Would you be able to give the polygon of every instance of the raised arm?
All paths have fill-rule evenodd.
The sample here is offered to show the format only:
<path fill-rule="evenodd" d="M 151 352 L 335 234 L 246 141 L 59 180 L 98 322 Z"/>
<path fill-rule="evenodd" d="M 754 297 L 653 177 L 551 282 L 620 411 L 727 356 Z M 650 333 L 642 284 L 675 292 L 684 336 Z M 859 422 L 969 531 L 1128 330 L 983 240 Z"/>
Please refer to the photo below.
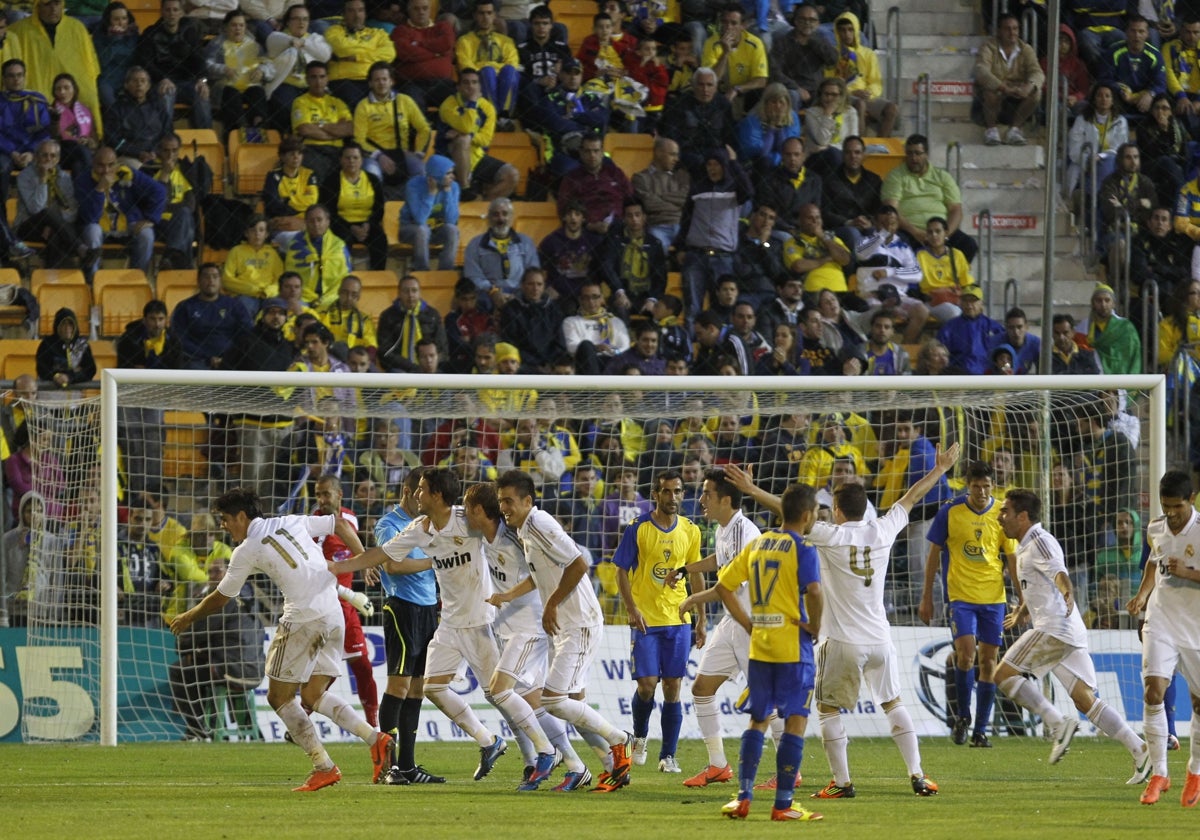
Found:
<path fill-rule="evenodd" d="M 960 451 L 960 445 L 955 441 L 947 451 L 943 452 L 939 443 L 937 447 L 934 467 L 913 485 L 907 491 L 896 503 L 908 512 L 933 489 L 940 478 L 948 472 L 956 462 Z"/>

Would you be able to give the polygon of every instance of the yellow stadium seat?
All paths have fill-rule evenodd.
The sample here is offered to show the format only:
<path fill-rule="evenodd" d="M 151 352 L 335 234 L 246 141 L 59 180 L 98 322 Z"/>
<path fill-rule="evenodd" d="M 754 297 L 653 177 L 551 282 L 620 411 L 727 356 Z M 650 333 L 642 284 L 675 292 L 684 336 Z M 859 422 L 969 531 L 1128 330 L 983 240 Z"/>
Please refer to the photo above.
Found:
<path fill-rule="evenodd" d="M 543 239 L 560 226 L 560 222 L 558 218 L 535 217 L 518 219 L 516 225 L 518 231 L 530 237 L 536 246 L 540 246 Z"/>
<path fill-rule="evenodd" d="M 627 178 L 631 180 L 634 174 L 645 169 L 653 162 L 653 151 L 635 147 L 616 147 L 608 149 L 609 155 L 613 162 L 620 168 Z"/>
<path fill-rule="evenodd" d="M 166 301 L 165 295 L 170 291 L 184 292 L 183 297 L 188 297 L 197 292 L 197 274 L 195 270 L 187 269 L 173 269 L 171 270 L 161 270 L 156 274 L 155 283 L 156 298 Z"/>
<path fill-rule="evenodd" d="M 267 142 L 260 144 L 246 144 L 241 142 L 241 132 L 235 131 L 230 134 L 228 152 L 231 177 L 235 193 L 242 195 L 256 195 L 261 192 L 266 174 L 278 163 L 278 148 L 281 138 L 278 131 L 268 130 L 266 134 Z"/>
<path fill-rule="evenodd" d="M 34 269 L 31 274 L 30 289 L 36 297 L 42 286 L 48 284 L 60 285 L 79 284 L 86 284 L 86 279 L 82 271 L 78 269 Z"/>
<path fill-rule="evenodd" d="M 212 195 L 222 195 L 226 176 L 226 151 L 214 129 L 177 129 L 176 133 L 181 137 L 181 157 L 186 157 L 194 160 L 198 156 L 202 155 L 212 170 L 213 176 Z"/>
<path fill-rule="evenodd" d="M 667 277 L 667 284 L 665 289 L 665 293 L 672 294 L 683 300 L 683 291 L 682 276 L 681 272 L 668 272 Z"/>
<path fill-rule="evenodd" d="M 361 280 L 364 289 L 369 288 L 384 288 L 394 295 L 399 281 L 399 272 L 388 270 L 368 271 L 355 271 L 351 272 Z"/>
<path fill-rule="evenodd" d="M 97 369 L 97 380 L 101 371 L 108 369 L 117 367 L 117 356 L 115 342 L 108 340 L 99 340 L 90 343 L 92 353 Z"/>
<path fill-rule="evenodd" d="M 380 314 L 390 306 L 396 297 L 395 289 L 386 289 L 379 287 L 363 288 L 358 304 L 358 308 L 378 321 Z"/>
<path fill-rule="evenodd" d="M 881 177 L 886 177 L 891 170 L 904 161 L 904 139 L 900 137 L 864 137 L 863 142 L 867 151 L 863 161 L 863 167 Z"/>
<path fill-rule="evenodd" d="M 148 284 L 110 284 L 99 294 L 98 301 L 101 317 L 101 334 L 107 336 L 119 336 L 130 321 L 141 318 L 143 308 L 153 297 L 153 293 Z"/>
<path fill-rule="evenodd" d="M 127 268 L 123 269 L 99 269 L 93 277 L 92 290 L 96 298 L 99 298 L 102 290 L 109 285 L 118 284 L 134 285 L 139 284 L 149 284 L 145 273 L 141 269 Z"/>
<path fill-rule="evenodd" d="M 385 206 L 382 224 L 389 246 L 389 250 L 396 250 L 402 247 L 399 237 L 400 215 L 404 202 L 399 200 L 385 201 Z"/>
<path fill-rule="evenodd" d="M 455 262 L 456 266 L 462 266 L 466 248 L 472 239 L 486 232 L 488 228 L 486 217 L 460 215 L 459 230 L 459 247 Z M 515 223 L 518 230 L 522 230 L 519 217 Z"/>
<path fill-rule="evenodd" d="M 438 290 L 450 290 L 451 294 L 461 275 L 458 270 L 426 270 L 411 273 L 420 280 L 423 297 L 430 292 Z"/>
<path fill-rule="evenodd" d="M 69 308 L 75 313 L 80 333 L 86 336 L 89 331 L 88 327 L 92 305 L 92 290 L 85 284 L 69 284 L 63 285 L 49 284 L 42 286 L 37 295 L 41 310 L 39 334 L 43 336 L 53 335 L 55 314 L 62 308 Z"/>
<path fill-rule="evenodd" d="M 524 132 L 497 132 L 493 137 L 492 143 L 488 150 L 489 154 L 514 166 L 519 171 L 518 194 L 524 194 L 530 170 L 537 167 L 541 161 L 539 148 L 533 144 L 529 135 Z"/>
<path fill-rule="evenodd" d="M 0 363 L 0 378 L 7 380 L 12 380 L 23 374 L 28 374 L 36 376 L 36 353 L 41 339 L 5 339 L 0 344 L 0 351 L 3 355 L 3 359 Z"/>
<path fill-rule="evenodd" d="M 549 218 L 558 219 L 557 203 L 551 200 L 514 202 L 514 212 L 518 221 L 525 219 L 540 218 Z"/>

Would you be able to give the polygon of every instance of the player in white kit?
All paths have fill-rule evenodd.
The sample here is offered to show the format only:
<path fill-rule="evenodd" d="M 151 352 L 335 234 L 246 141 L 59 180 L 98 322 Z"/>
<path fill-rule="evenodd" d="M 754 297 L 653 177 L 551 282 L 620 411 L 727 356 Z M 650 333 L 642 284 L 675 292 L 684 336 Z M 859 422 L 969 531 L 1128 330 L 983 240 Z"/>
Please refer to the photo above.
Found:
<path fill-rule="evenodd" d="M 1200 517 L 1195 508 L 1195 492 L 1188 472 L 1168 471 L 1159 482 L 1159 494 L 1163 515 L 1152 520 L 1146 528 L 1146 539 L 1150 552 L 1140 587 L 1128 605 L 1129 614 L 1147 613 L 1143 633 L 1144 731 L 1151 756 L 1152 776 L 1140 800 L 1143 804 L 1155 804 L 1170 785 L 1167 763 L 1167 722 L 1163 702 L 1164 693 L 1177 667 L 1190 687 L 1194 722 L 1200 714 L 1200 531 Z M 1200 799 L 1200 732 L 1193 732 L 1186 779 L 1180 802 L 1185 807 L 1195 807 Z"/>
<path fill-rule="evenodd" d="M 610 793 L 628 784 L 631 765 L 632 735 L 617 728 L 583 700 L 587 681 L 603 632 L 603 615 L 588 576 L 589 567 L 576 544 L 551 515 L 533 505 L 535 487 L 530 475 L 517 469 L 502 473 L 497 482 L 498 505 L 508 527 L 515 530 L 523 546 L 531 577 L 493 598 L 494 603 L 507 603 L 536 588 L 543 604 L 542 627 L 552 640 L 549 664 L 541 702 L 552 715 L 575 726 L 594 749 L 609 749 L 613 766 L 601 776 L 593 792 Z M 572 767 L 569 757 L 566 778 L 555 790 L 568 791 L 584 788 L 592 776 L 582 761 Z"/>
<path fill-rule="evenodd" d="M 240 592 L 249 575 L 265 573 L 283 594 L 284 607 L 267 655 L 268 701 L 284 723 L 293 740 L 312 758 L 313 770 L 297 791 L 313 791 L 337 783 L 342 775 L 325 750 L 304 707 L 320 713 L 369 744 L 374 766 L 373 783 L 386 768 L 391 737 L 374 729 L 347 701 L 326 691 L 342 670 L 344 621 L 333 576 L 315 539 L 335 534 L 352 550 L 362 552 L 362 544 L 351 524 L 339 516 L 288 516 L 264 519 L 257 496 L 250 490 L 238 488 L 221 495 L 214 504 L 222 525 L 236 545 L 220 584 L 198 604 L 175 618 L 170 628 L 177 636 L 196 621 L 219 611 Z"/>
<path fill-rule="evenodd" d="M 511 601 L 499 602 L 494 593 L 489 600 L 498 609 L 495 630 L 500 646 L 500 658 L 490 681 L 489 690 L 494 703 L 508 716 L 512 696 L 517 693 L 529 709 L 528 716 L 518 721 L 510 719 L 525 761 L 524 777 L 517 790 L 528 791 L 537 790 L 559 761 L 573 757 L 574 763 L 580 764 L 561 720 L 548 713 L 541 705 L 541 690 L 545 680 L 548 658 L 548 638 L 541 625 L 542 603 L 535 589 Z M 503 522 L 493 483 L 473 484 L 466 492 L 463 505 L 469 526 L 483 536 L 490 571 L 496 591 L 507 591 L 529 578 L 530 573 L 523 549 L 516 533 Z"/>
<path fill-rule="evenodd" d="M 996 672 L 996 684 L 1007 696 L 1041 717 L 1054 737 L 1049 763 L 1058 763 L 1067 752 L 1079 724 L 1077 714 L 1066 717 L 1044 696 L 1038 681 L 1051 672 L 1066 689 L 1077 710 L 1085 715 L 1096 727 L 1125 746 L 1134 760 L 1134 773 L 1126 784 L 1142 784 L 1151 774 L 1150 752 L 1146 744 L 1133 732 L 1118 711 L 1096 696 L 1097 677 L 1089 652 L 1087 632 L 1074 598 L 1061 547 L 1056 539 L 1040 525 L 1042 501 L 1034 492 L 1018 488 L 1008 491 L 998 516 L 1006 538 L 1018 540 L 1017 569 L 1023 601 L 1005 617 L 1004 628 L 1011 628 L 1028 616 L 1033 628 L 1025 631 L 1006 653 Z"/>
<path fill-rule="evenodd" d="M 473 776 L 477 780 L 484 778 L 507 748 L 505 740 L 493 734 L 460 696 L 449 687 L 464 659 L 480 681 L 489 680 L 500 658 L 492 626 L 496 616 L 495 608 L 486 601 L 493 591 L 481 535 L 469 529 L 463 508 L 453 504 L 459 493 L 458 479 L 449 468 L 427 469 L 418 483 L 417 497 L 419 516 L 385 545 L 371 549 L 337 565 L 338 571 L 353 571 L 378 566 L 391 559 L 396 573 L 417 572 L 433 567 L 442 599 L 440 622 L 428 648 L 425 676 L 425 694 L 440 710 L 474 739 L 480 747 L 481 760 Z M 426 556 L 420 559 L 407 556 L 418 547 Z"/>
<path fill-rule="evenodd" d="M 833 778 L 825 788 L 811 796 L 821 799 L 855 798 L 856 792 L 850 776 L 847 751 L 848 739 L 839 709 L 855 707 L 864 677 L 873 697 L 886 713 L 893 739 L 905 762 L 914 793 L 920 796 L 935 796 L 940 788 L 924 774 L 916 733 L 911 716 L 902 701 L 898 664 L 884 602 L 885 586 L 892 547 L 909 522 L 909 512 L 956 462 L 960 448 L 956 442 L 945 453 L 938 447 L 934 468 L 910 487 L 883 516 L 865 521 L 868 500 L 861 484 L 844 483 L 833 494 L 833 523 L 815 522 L 807 538 L 817 548 L 825 606 L 822 618 L 822 640 L 817 650 L 816 702 L 820 717 L 823 745 Z"/>
<path fill-rule="evenodd" d="M 708 763 L 704 770 L 682 782 L 687 787 L 701 787 L 731 780 L 734 774 L 726 758 L 721 732 L 717 690 L 727 680 L 746 673 L 749 655 L 750 635 L 727 613 L 714 629 L 712 635 L 702 645 L 697 677 L 692 686 L 693 705 L 708 755 Z M 727 480 L 723 469 L 714 469 L 706 472 L 699 501 L 706 517 L 717 523 L 714 553 L 698 561 L 668 572 L 664 585 L 673 587 L 682 576 L 697 576 L 690 581 L 693 593 L 680 606 L 680 615 L 697 609 L 696 638 L 701 639 L 705 627 L 704 604 L 721 600 L 715 588 L 703 589 L 700 576 L 706 572 L 715 572 L 729 564 L 746 546 L 761 535 L 760 529 L 741 512 L 742 493 Z M 742 585 L 736 593 L 746 613 L 750 614 L 748 586 Z M 783 728 L 778 716 L 771 715 L 772 733 L 777 744 Z"/>

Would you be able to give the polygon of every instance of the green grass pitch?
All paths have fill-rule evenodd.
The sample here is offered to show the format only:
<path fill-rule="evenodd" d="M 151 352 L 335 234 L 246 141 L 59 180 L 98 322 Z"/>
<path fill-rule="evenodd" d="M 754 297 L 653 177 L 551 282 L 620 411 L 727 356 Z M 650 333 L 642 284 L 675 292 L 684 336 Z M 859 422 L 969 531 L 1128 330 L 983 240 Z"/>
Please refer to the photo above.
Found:
<path fill-rule="evenodd" d="M 857 799 L 817 803 L 807 798 L 828 780 L 828 769 L 818 738 L 807 740 L 798 800 L 826 814 L 822 823 L 771 824 L 771 793 L 761 792 L 746 823 L 719 817 L 719 807 L 737 793 L 732 783 L 692 791 L 681 786 L 682 777 L 657 773 L 654 741 L 647 766 L 635 769 L 631 786 L 615 794 L 514 792 L 522 764 L 514 742 L 487 780 L 470 781 L 479 752 L 465 744 L 418 745 L 419 761 L 452 780 L 443 786 L 372 787 L 367 747 L 335 743 L 329 751 L 344 773 L 341 784 L 315 793 L 290 792 L 307 775 L 308 759 L 289 744 L 139 744 L 108 749 L 97 746 L 0 745 L 0 765 L 5 769 L 0 801 L 4 837 L 14 840 L 94 838 L 197 840 L 208 838 L 478 838 L 484 840 L 555 838 L 578 840 L 625 837 L 652 840 L 762 837 L 787 832 L 827 838 L 995 840 L 1002 838 L 1142 838 L 1200 838 L 1200 810 L 1179 807 L 1188 747 L 1169 755 L 1173 786 L 1156 807 L 1139 805 L 1140 788 L 1124 785 L 1132 767 L 1122 747 L 1104 739 L 1077 738 L 1068 756 L 1057 766 L 1047 765 L 1048 745 L 1040 739 L 997 738 L 991 751 L 952 746 L 948 738 L 922 739 L 925 771 L 941 785 L 941 795 L 924 800 L 913 795 L 893 744 L 887 739 L 854 739 L 849 750 Z M 701 743 L 683 742 L 679 757 L 686 775 L 698 771 L 705 759 Z M 768 745 L 759 778 L 774 771 L 774 752 Z M 595 768 L 590 750 L 580 742 L 581 755 Z M 727 754 L 736 762 L 737 742 L 730 740 Z"/>

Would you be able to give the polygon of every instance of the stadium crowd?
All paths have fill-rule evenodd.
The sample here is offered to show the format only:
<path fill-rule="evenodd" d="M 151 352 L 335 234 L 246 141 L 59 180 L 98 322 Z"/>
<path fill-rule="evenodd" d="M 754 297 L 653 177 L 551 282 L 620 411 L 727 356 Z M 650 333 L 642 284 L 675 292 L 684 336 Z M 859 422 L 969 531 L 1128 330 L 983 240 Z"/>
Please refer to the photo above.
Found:
<path fill-rule="evenodd" d="M 160 16 L 142 31 L 124 4 L 36 2 L 2 39 L 5 123 L 0 173 L 16 172 L 16 213 L 4 228 L 10 260 L 28 260 L 29 241 L 47 266 L 79 266 L 91 279 L 108 245 L 128 246 L 131 268 L 196 270 L 196 291 L 171 307 L 155 299 L 115 339 L 118 366 L 176 369 L 516 374 L 871 376 L 1038 373 L 1040 342 L 1016 307 L 999 322 L 985 315 L 959 189 L 950 173 L 930 163 L 928 138 L 907 136 L 902 160 L 882 178 L 864 165 L 895 126 L 898 106 L 883 97 L 878 60 L 861 31 L 858 3 L 782 4 L 778 15 L 734 5 L 601 1 L 579 49 L 550 6 L 516 3 L 377 2 L 248 4 L 224 13 L 211 4 L 162 0 Z M 310 505 L 317 477 L 335 473 L 367 537 L 414 465 L 452 465 L 468 485 L 515 466 L 533 474 L 545 504 L 592 557 L 610 619 L 621 610 L 607 567 L 623 524 L 642 511 L 655 472 L 678 466 L 686 479 L 685 515 L 696 519 L 703 472 L 716 464 L 755 464 L 774 493 L 796 479 L 827 487 L 858 477 L 882 508 L 936 442 L 962 441 L 969 459 L 990 462 L 996 496 L 1025 477 L 1038 431 L 1022 417 L 989 417 L 975 424 L 941 415 L 783 414 L 734 400 L 706 417 L 685 392 L 627 405 L 615 393 L 599 421 L 555 421 L 536 392 L 482 388 L 461 419 L 356 421 L 352 389 L 265 388 L 263 415 L 214 416 L 199 449 L 206 482 L 252 486 L 274 511 Z M 1145 66 L 1125 53 L 1177 56 L 1158 60 L 1171 108 L 1157 127 L 1179 140 L 1200 84 L 1182 71 L 1200 30 L 1186 14 L 1167 30 L 1130 15 L 1121 40 L 1068 4 L 1075 27 L 1059 44 L 1079 113 L 1071 133 L 1104 154 L 1112 138 L 1137 136 L 1137 145 L 1113 146 L 1114 175 L 1101 179 L 1101 208 L 1128 203 L 1137 223 L 1133 278 L 1155 277 L 1163 304 L 1158 362 L 1169 367 L 1200 339 L 1200 293 L 1188 238 L 1200 238 L 1200 186 L 1150 146 L 1162 91 L 1125 75 Z M 168 466 L 162 411 L 124 409 L 121 435 L 127 517 L 121 536 L 125 621 L 157 624 L 178 612 L 169 593 L 210 580 L 191 540 L 193 508 L 176 503 L 183 480 Z M 1055 422 L 1056 498 L 1074 511 L 1094 592 L 1101 549 L 1123 555 L 1121 516 L 1137 517 L 1131 492 L 1139 425 L 1120 395 L 1104 395 Z M 5 414 L 5 473 L 15 531 L 30 514 L 31 463 L 60 457 L 21 421 L 30 402 L 96 377 L 86 313 L 60 310 Z M 1052 373 L 1140 373 L 1140 303 L 1121 316 L 1112 287 L 1097 284 L 1086 320 L 1054 316 Z M 985 140 L 1019 145 L 1044 81 L 1005 15 L 980 56 L 976 79 Z M 226 197 L 205 162 L 171 127 L 183 115 L 195 129 L 219 125 L 227 141 L 261 146 L 279 130 L 278 159 L 254 204 Z M 497 136 L 520 128 L 538 136 L 539 166 L 530 174 L 491 154 Z M 356 263 L 383 270 L 405 254 L 389 307 L 361 308 L 365 287 Z M 552 191 L 558 225 L 536 241 L 521 229 L 534 204 L 512 199 L 523 180 L 527 199 Z M 608 149 L 617 133 L 655 134 L 641 168 L 623 172 Z M 460 219 L 469 202 L 486 210 L 486 230 L 460 243 Z M 460 275 L 451 288 L 427 288 L 432 260 Z M 94 538 L 64 537 L 94 570 Z M 897 595 L 896 608 L 915 609 L 916 577 Z M 382 217 L 387 201 L 404 201 L 396 226 Z M 1091 42 L 1102 31 L 1113 61 Z M 542 419 L 516 417 L 537 403 Z"/>

